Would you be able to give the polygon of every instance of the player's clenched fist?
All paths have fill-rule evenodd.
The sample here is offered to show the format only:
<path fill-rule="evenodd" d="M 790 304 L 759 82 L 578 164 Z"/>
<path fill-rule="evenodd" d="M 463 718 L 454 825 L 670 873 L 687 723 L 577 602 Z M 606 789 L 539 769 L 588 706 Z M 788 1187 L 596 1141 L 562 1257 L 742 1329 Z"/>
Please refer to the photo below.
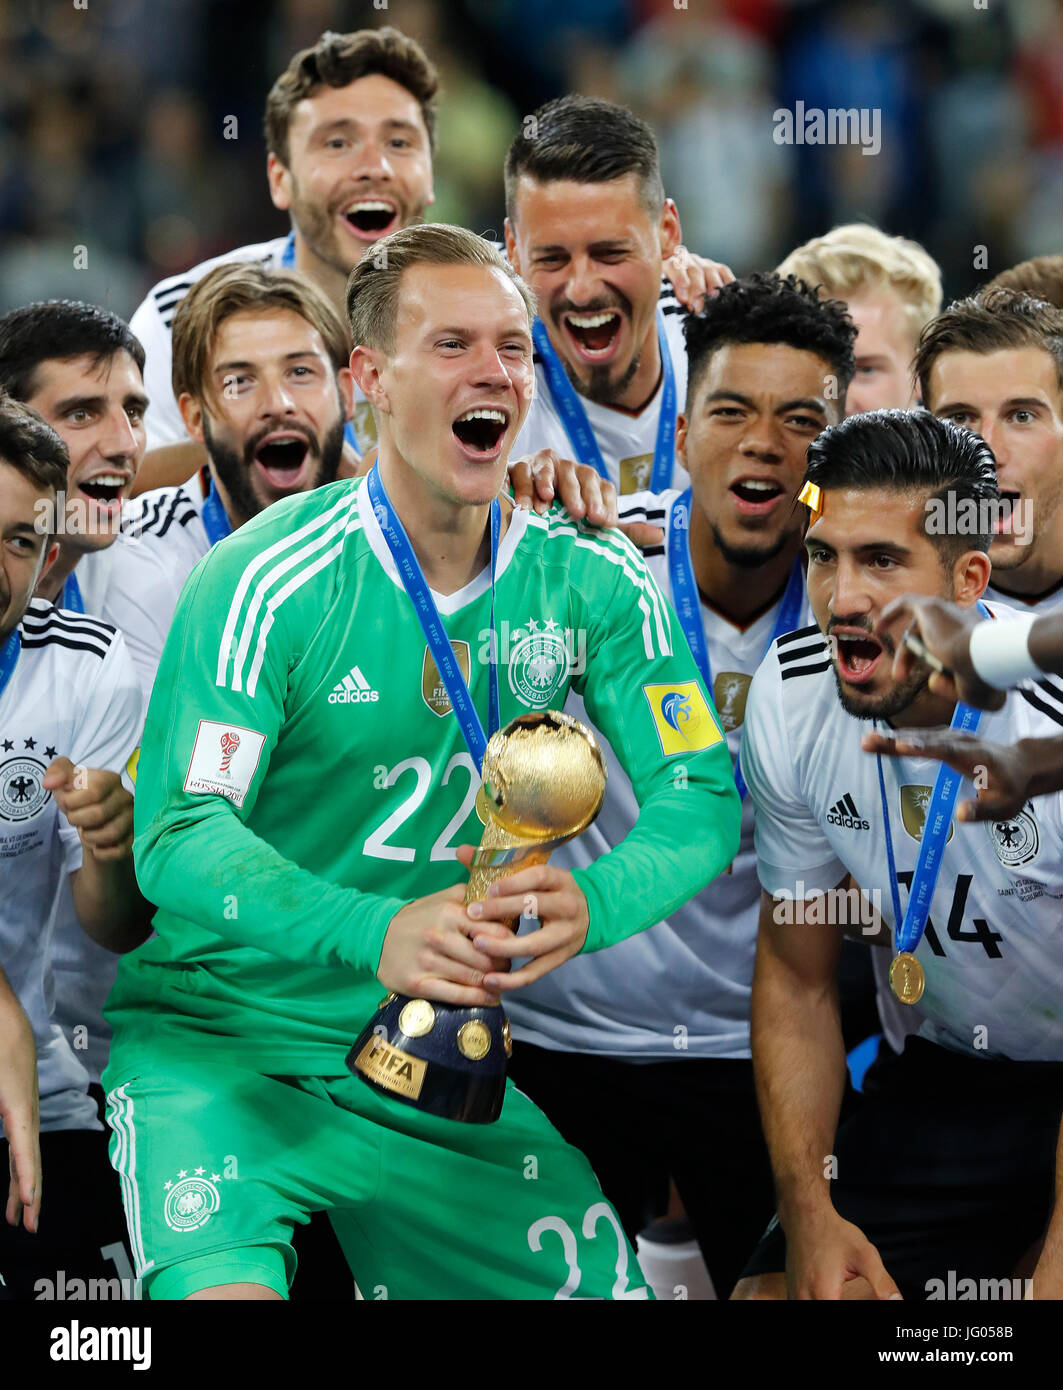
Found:
<path fill-rule="evenodd" d="M 124 787 L 118 774 L 107 770 L 76 767 L 67 757 L 58 757 L 48 767 L 43 784 L 53 795 L 57 805 L 78 833 L 84 848 L 98 860 L 119 860 L 131 855 L 133 840 L 133 797 Z"/>
<path fill-rule="evenodd" d="M 796 1223 L 791 1222 L 787 1230 L 787 1295 L 790 1300 L 840 1300 L 847 1283 L 862 1276 L 870 1286 L 872 1297 L 879 1300 L 900 1299 L 901 1295 L 895 1283 L 886 1271 L 876 1248 L 857 1227 L 830 1209 Z"/>
<path fill-rule="evenodd" d="M 485 978 L 485 986 L 502 994 L 537 980 L 579 952 L 585 943 L 589 924 L 589 912 L 585 896 L 570 871 L 543 864 L 508 875 L 492 884 L 484 901 L 469 904 L 468 914 L 480 924 L 479 932 L 473 939 L 473 945 L 505 958 L 534 957 L 526 965 L 510 973 L 488 973 Z M 518 918 L 522 914 L 539 918 L 540 929 L 518 937 L 507 932 L 504 941 L 496 941 L 490 933 L 495 923 Z"/>
<path fill-rule="evenodd" d="M 470 919 L 462 903 L 465 886 L 459 884 L 410 903 L 391 920 L 385 938 L 376 977 L 391 991 L 462 1006 L 493 1006 L 499 1003 L 497 990 L 483 986 L 485 973 L 504 968 L 506 964 L 474 946 L 470 938 L 475 934 L 492 948 L 512 935 L 506 927 L 480 924 Z"/>

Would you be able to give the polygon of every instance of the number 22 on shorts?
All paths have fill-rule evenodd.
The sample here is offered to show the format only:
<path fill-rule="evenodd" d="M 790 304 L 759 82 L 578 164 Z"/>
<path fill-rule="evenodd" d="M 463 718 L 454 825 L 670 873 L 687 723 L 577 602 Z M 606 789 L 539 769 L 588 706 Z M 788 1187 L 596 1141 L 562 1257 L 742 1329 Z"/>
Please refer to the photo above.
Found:
<path fill-rule="evenodd" d="M 543 1238 L 550 1233 L 560 1240 L 568 1271 L 568 1278 L 553 1296 L 555 1300 L 576 1298 L 581 1278 L 577 1237 L 571 1226 L 561 1216 L 551 1215 L 539 1219 L 528 1229 L 528 1240 L 531 1250 L 536 1253 L 543 1250 Z M 625 1235 L 613 1210 L 605 1201 L 594 1204 L 587 1209 L 582 1222 L 582 1233 L 585 1239 L 597 1239 L 599 1223 L 604 1219 L 612 1229 L 617 1245 L 617 1253 L 612 1299 L 648 1299 L 648 1290 L 645 1286 L 635 1289 L 628 1289 L 628 1246 Z"/>

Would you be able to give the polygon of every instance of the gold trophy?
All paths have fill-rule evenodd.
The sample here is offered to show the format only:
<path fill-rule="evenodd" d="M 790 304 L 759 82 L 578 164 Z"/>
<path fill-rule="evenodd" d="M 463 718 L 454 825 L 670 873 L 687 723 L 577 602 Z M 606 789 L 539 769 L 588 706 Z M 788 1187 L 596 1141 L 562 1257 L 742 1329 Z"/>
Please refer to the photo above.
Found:
<path fill-rule="evenodd" d="M 487 744 L 476 808 L 485 825 L 464 898 L 465 904 L 482 899 L 492 881 L 546 862 L 554 849 L 585 830 L 599 813 L 604 797 L 607 769 L 592 730 L 562 712 L 544 711 L 520 716 L 495 733 Z M 510 1028 L 502 1007 L 464 1007 L 388 993 L 345 1059 L 350 1070 L 370 1085 L 398 1100 L 442 1117 L 472 1123 L 491 1123 L 500 1116 L 504 1095 L 507 1057 L 511 1054 Z"/>

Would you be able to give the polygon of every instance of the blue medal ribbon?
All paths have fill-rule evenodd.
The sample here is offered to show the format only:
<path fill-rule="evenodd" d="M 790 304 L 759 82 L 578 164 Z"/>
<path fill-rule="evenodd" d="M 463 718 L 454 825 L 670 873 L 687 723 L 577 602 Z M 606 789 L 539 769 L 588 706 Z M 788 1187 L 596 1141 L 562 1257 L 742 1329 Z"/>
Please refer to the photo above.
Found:
<path fill-rule="evenodd" d="M 881 755 L 876 755 L 894 916 L 896 949 L 898 953 L 915 951 L 923 935 L 940 872 L 955 805 L 964 776 L 943 763 L 939 769 L 926 815 L 915 869 L 910 888 L 907 906 L 902 914 L 888 803 Z M 982 711 L 958 702 L 949 728 L 963 732 L 976 732 Z M 984 618 L 993 616 L 980 602 L 977 609 Z"/>
<path fill-rule="evenodd" d="M 593 466 L 600 476 L 608 480 L 610 476 L 582 402 L 570 381 L 550 341 L 544 324 L 538 317 L 533 325 L 533 341 L 542 361 L 548 387 L 573 450 L 575 461 Z M 674 368 L 665 330 L 663 312 L 658 308 L 657 319 L 658 344 L 662 363 L 662 381 L 659 422 L 650 487 L 650 491 L 661 492 L 670 486 L 674 470 L 677 399 Z"/>
<path fill-rule="evenodd" d="M 412 603 L 434 661 L 447 692 L 468 750 L 478 770 L 482 768 L 488 738 L 499 728 L 500 716 L 495 638 L 495 582 L 502 507 L 496 497 L 491 506 L 491 627 L 489 679 L 489 728 L 486 735 L 422 570 L 404 528 L 387 495 L 378 468 L 375 464 L 365 479 L 369 500 L 404 587 Z"/>
<path fill-rule="evenodd" d="M 232 527 L 227 514 L 215 489 L 212 478 L 201 511 L 201 519 L 212 547 L 221 540 L 232 534 Z"/>
<path fill-rule="evenodd" d="M 674 607 L 708 693 L 713 696 L 711 667 L 692 562 L 689 537 L 692 489 L 688 488 L 673 504 L 669 521 L 668 559 Z M 804 576 L 801 563 L 797 560 L 789 578 L 774 628 L 765 650 L 765 656 L 777 638 L 795 629 L 799 623 L 805 597 Z M 741 800 L 745 797 L 747 789 L 740 768 L 740 760 L 735 758 L 735 781 Z"/>
<path fill-rule="evenodd" d="M 21 650 L 21 641 L 19 632 L 17 628 L 11 632 L 0 650 L 0 695 L 1 697 L 13 673 Z"/>
<path fill-rule="evenodd" d="M 79 613 L 85 613 L 84 602 L 76 575 L 72 572 L 65 581 L 60 597 L 59 607 Z"/>

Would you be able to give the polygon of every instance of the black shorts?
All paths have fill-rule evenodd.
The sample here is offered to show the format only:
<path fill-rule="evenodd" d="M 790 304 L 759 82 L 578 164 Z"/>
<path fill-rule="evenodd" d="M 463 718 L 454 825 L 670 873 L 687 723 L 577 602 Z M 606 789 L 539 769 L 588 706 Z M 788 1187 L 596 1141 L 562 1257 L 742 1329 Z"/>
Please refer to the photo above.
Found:
<path fill-rule="evenodd" d="M 664 1212 L 670 1176 L 675 1182 L 719 1298 L 726 1298 L 737 1281 L 742 1265 L 769 1216 L 774 1202 L 770 1165 L 760 1126 L 750 1059 L 687 1058 L 635 1064 L 613 1057 L 557 1052 L 517 1040 L 510 1068 L 511 1080 L 541 1108 L 567 1141 L 587 1154 L 604 1193 L 614 1205 L 632 1243 L 650 1216 Z"/>
<path fill-rule="evenodd" d="M 884 1049 L 865 1077 L 863 1103 L 839 1126 L 835 1146 L 837 1176 L 832 1185 L 832 1201 L 839 1215 L 856 1225 L 877 1249 L 885 1267 L 907 1300 L 955 1296 L 961 1280 L 1011 1279 L 1018 1260 L 1045 1231 L 1053 1204 L 1055 1155 L 1063 1106 L 1063 1063 L 1024 1062 L 968 1056 L 912 1036 L 899 1057 Z M 774 1219 L 744 1269 L 744 1277 L 784 1271 L 786 1258 L 785 1234 Z"/>
<path fill-rule="evenodd" d="M 22 1301 L 75 1300 L 112 1301 L 133 1299 L 135 1285 L 119 1179 L 108 1158 L 109 1131 L 66 1130 L 42 1132 L 40 1136 L 43 1194 L 38 1234 L 26 1232 L 22 1218 L 18 1227 L 9 1226 L 0 1211 L 0 1274 L 5 1282 L 0 1297 Z M 5 1202 L 9 1164 L 7 1141 L 0 1138 L 0 1171 L 4 1176 Z"/>

